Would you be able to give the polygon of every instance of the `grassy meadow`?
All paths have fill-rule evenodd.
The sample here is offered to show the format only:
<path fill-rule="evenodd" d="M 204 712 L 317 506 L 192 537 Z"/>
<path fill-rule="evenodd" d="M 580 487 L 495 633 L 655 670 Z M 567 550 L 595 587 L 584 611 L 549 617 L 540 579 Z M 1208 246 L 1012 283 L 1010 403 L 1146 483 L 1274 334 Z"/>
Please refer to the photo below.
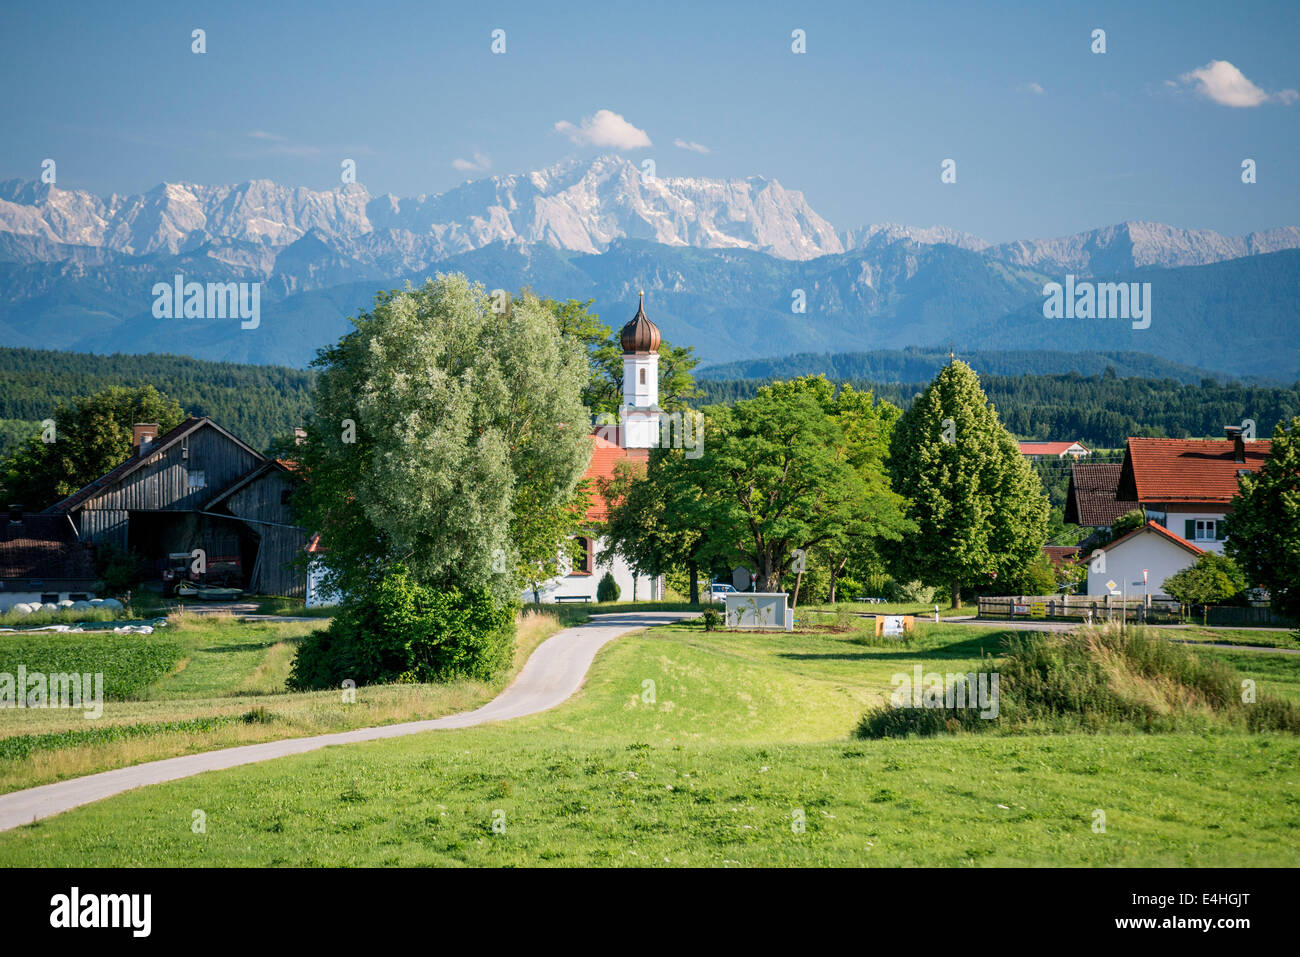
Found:
<path fill-rule="evenodd" d="M 619 866 L 928 865 L 1248 866 L 1300 864 L 1300 737 L 1212 728 L 1176 733 L 960 734 L 926 738 L 858 740 L 852 734 L 863 712 L 888 700 L 892 676 L 918 665 L 939 672 L 978 671 L 1006 637 L 996 628 L 922 623 L 907 645 L 880 645 L 865 637 L 865 621 L 851 630 L 773 634 L 705 632 L 697 621 L 626 636 L 602 649 L 580 694 L 552 711 L 513 722 L 340 747 L 141 789 L 0 835 L 0 865 L 168 866 L 235 865 L 600 865 Z M 1300 701 L 1300 655 L 1202 649 L 1195 652 L 1230 664 L 1266 693 Z M 195 809 L 207 816 L 203 834 L 191 829 Z M 320 712 L 341 713 L 342 707 L 322 698 Z"/>

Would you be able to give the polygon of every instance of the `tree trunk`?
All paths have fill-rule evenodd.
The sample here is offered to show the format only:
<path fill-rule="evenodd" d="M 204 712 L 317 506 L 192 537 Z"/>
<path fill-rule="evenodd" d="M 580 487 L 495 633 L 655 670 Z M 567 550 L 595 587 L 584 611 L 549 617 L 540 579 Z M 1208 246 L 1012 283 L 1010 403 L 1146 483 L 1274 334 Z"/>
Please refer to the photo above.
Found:
<path fill-rule="evenodd" d="M 954 581 L 952 585 L 952 608 L 959 609 L 962 607 L 961 602 L 961 587 L 959 581 Z"/>
<path fill-rule="evenodd" d="M 698 604 L 700 599 L 699 590 L 699 581 L 698 566 L 695 561 L 691 561 L 688 565 L 689 573 L 689 600 L 691 604 Z"/>

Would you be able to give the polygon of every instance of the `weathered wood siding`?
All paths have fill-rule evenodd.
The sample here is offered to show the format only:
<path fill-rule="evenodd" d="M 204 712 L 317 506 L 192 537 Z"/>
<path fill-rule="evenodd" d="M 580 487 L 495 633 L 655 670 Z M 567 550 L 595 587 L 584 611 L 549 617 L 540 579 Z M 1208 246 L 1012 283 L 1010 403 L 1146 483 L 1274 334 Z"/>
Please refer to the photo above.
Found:
<path fill-rule="evenodd" d="M 270 469 L 221 503 L 232 514 L 247 521 L 248 526 L 259 538 L 259 557 L 257 573 L 248 586 L 257 593 L 305 598 L 306 573 L 291 564 L 303 554 L 307 541 L 306 531 L 293 525 L 293 517 L 284 497 L 293 487 L 293 477 L 277 469 Z"/>
<path fill-rule="evenodd" d="M 81 512 L 156 510 L 198 510 L 261 460 L 205 423 L 185 440 L 150 457 L 149 463 L 127 476 L 111 488 L 105 490 L 86 503 Z M 202 471 L 205 483 L 203 488 L 189 488 L 190 474 Z M 188 460 L 184 456 L 183 446 L 188 446 Z"/>

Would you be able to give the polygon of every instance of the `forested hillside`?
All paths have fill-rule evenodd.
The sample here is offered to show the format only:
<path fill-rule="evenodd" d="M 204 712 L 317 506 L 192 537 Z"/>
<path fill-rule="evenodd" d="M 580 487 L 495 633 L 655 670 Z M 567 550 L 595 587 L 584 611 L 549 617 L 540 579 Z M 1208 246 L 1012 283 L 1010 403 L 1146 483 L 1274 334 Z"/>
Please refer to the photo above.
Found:
<path fill-rule="evenodd" d="M 1258 437 L 1268 437 L 1277 423 L 1300 413 L 1300 383 L 1287 387 L 1269 387 L 1204 380 L 1196 385 L 1168 379 L 1122 378 L 1109 371 L 1100 375 L 1086 376 L 1075 373 L 1060 375 L 981 376 L 981 384 L 1008 429 L 1022 439 L 1055 440 L 1080 440 L 1093 448 L 1122 448 L 1129 436 L 1222 437 L 1224 426 L 1254 419 Z M 703 380 L 698 383 L 702 403 L 727 403 L 752 396 L 768 379 Z M 900 384 L 851 378 L 842 380 L 905 408 L 925 383 Z"/>
<path fill-rule="evenodd" d="M 266 448 L 274 437 L 290 433 L 303 419 L 309 407 L 309 394 L 315 373 L 273 366 L 258 366 L 196 360 L 189 357 L 157 354 L 105 356 L 47 350 L 0 348 L 0 454 L 13 443 L 40 430 L 38 423 L 52 414 L 56 402 L 80 395 L 89 395 L 111 386 L 151 385 L 178 402 L 188 414 L 209 416 L 256 448 Z"/>

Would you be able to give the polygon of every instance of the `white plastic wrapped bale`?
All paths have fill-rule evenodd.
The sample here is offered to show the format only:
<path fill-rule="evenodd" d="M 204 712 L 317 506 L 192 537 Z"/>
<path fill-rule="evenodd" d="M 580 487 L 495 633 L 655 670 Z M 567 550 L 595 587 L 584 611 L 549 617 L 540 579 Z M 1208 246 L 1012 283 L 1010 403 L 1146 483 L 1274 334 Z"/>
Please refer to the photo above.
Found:
<path fill-rule="evenodd" d="M 108 599 L 103 599 L 100 606 L 112 610 L 120 610 L 124 607 L 121 602 L 115 599 L 110 598 Z"/>
<path fill-rule="evenodd" d="M 64 599 L 57 602 L 56 604 L 58 609 L 69 609 L 73 607 L 74 603 L 71 599 Z"/>
<path fill-rule="evenodd" d="M 58 607 L 53 603 L 46 602 L 46 603 L 41 604 L 39 610 L 45 612 L 58 612 Z"/>

